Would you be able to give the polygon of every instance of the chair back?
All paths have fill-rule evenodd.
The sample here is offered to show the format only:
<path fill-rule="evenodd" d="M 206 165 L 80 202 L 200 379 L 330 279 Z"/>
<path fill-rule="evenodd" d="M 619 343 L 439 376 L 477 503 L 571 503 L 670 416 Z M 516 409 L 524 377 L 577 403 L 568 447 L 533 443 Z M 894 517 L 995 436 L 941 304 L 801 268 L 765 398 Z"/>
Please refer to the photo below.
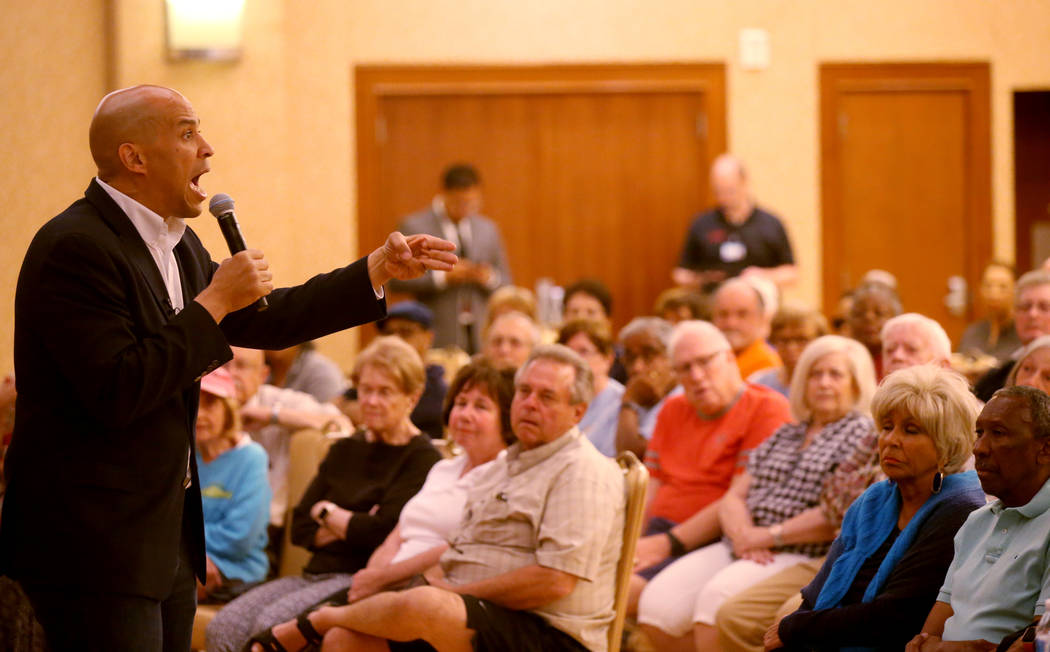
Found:
<path fill-rule="evenodd" d="M 632 452 L 626 451 L 619 454 L 616 459 L 624 474 L 625 498 L 625 512 L 622 549 L 618 566 L 614 602 L 614 618 L 609 628 L 608 652 L 619 652 L 623 628 L 626 615 L 630 578 L 633 572 L 636 545 L 642 529 L 646 494 L 649 478 L 649 472 Z"/>
<path fill-rule="evenodd" d="M 303 429 L 292 434 L 289 444 L 289 465 L 287 475 L 287 509 L 279 562 L 278 576 L 299 575 L 308 561 L 311 554 L 308 550 L 291 542 L 291 516 L 293 508 L 298 504 L 310 483 L 316 475 L 320 464 L 326 455 L 334 438 L 314 429 Z"/>

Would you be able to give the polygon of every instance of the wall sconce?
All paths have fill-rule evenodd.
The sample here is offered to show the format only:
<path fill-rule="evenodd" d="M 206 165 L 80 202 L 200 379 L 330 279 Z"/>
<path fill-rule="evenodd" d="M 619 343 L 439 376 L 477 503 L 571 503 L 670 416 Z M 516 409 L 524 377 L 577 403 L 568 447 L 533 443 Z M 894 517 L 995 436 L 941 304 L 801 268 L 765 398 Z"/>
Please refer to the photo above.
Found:
<path fill-rule="evenodd" d="M 245 0 L 166 0 L 166 34 L 168 57 L 172 60 L 185 60 L 234 61 L 240 58 L 243 27 L 243 12 Z"/>

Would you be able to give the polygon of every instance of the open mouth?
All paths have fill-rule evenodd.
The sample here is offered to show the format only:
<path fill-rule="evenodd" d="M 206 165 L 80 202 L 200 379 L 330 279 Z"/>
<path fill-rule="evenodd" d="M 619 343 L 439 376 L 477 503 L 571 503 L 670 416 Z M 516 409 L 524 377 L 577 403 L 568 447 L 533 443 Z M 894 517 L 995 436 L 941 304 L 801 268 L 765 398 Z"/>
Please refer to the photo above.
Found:
<path fill-rule="evenodd" d="M 190 188 L 194 193 L 198 195 L 201 200 L 205 199 L 207 195 L 206 191 L 199 185 L 200 179 L 209 170 L 205 170 L 190 179 Z"/>

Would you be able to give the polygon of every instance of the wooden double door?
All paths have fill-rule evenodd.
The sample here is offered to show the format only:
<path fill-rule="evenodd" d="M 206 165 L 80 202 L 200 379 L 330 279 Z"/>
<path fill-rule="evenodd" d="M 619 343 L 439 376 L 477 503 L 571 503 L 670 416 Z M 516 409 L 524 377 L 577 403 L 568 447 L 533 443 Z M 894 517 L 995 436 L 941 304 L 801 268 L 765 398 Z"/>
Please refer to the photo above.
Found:
<path fill-rule="evenodd" d="M 689 219 L 709 202 L 707 171 L 711 160 L 725 149 L 725 90 L 723 65 L 648 65 L 427 67 L 358 67 L 356 71 L 360 242 L 378 242 L 407 214 L 428 206 L 438 188 L 441 170 L 451 162 L 471 162 L 483 178 L 484 212 L 499 224 L 506 243 L 515 284 L 533 288 L 540 277 L 564 285 L 584 277 L 600 278 L 615 296 L 613 319 L 618 327 L 634 315 L 648 314 L 658 293 L 671 285 L 670 270 L 676 265 Z"/>

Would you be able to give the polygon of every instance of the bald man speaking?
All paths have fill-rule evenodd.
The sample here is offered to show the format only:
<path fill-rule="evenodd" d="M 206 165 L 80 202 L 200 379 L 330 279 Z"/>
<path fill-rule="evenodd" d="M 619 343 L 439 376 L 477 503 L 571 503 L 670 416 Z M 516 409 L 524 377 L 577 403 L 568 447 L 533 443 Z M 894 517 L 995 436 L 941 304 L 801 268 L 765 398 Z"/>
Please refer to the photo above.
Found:
<path fill-rule="evenodd" d="M 90 150 L 99 171 L 81 198 L 39 230 L 29 247 L 20 272 L 15 297 L 15 362 L 18 390 L 14 432 L 5 467 L 8 485 L 0 526 L 0 571 L 22 583 L 54 650 L 189 651 L 195 604 L 195 578 L 204 579 L 205 565 L 201 500 L 193 445 L 200 377 L 232 358 L 230 345 L 276 350 L 384 316 L 383 284 L 392 278 L 414 278 L 428 269 L 450 270 L 455 263 L 452 244 L 434 237 L 393 234 L 369 256 L 296 287 L 273 290 L 273 275 L 261 250 L 246 250 L 216 265 L 184 220 L 199 216 L 206 194 L 200 183 L 214 151 L 201 135 L 197 114 L 181 93 L 157 86 L 138 86 L 108 94 L 99 105 L 89 128 Z M 250 305 L 266 294 L 271 308 L 261 313 Z"/>

